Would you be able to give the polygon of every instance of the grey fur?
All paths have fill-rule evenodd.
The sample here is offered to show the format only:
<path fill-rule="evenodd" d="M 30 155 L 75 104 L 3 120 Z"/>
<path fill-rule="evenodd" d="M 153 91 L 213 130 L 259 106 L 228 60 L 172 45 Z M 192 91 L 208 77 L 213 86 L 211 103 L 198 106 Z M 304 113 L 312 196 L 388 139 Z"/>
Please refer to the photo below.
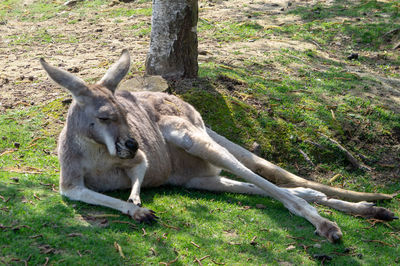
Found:
<path fill-rule="evenodd" d="M 98 84 L 88 85 L 79 83 L 78 87 L 86 89 L 85 96 L 80 98 L 78 104 L 75 100 L 70 107 L 66 124 L 60 135 L 58 152 L 61 167 L 60 182 L 60 192 L 71 199 L 113 208 L 130 215 L 138 221 L 148 221 L 155 218 L 153 211 L 140 207 L 140 187 L 152 187 L 169 184 L 215 191 L 226 191 L 270 196 L 282 202 L 290 211 L 307 219 L 316 227 L 316 231 L 333 242 L 341 238 L 342 233 L 336 224 L 320 216 L 315 208 L 309 205 L 306 201 L 316 201 L 347 212 L 359 213 L 370 205 L 355 203 L 348 204 L 343 201 L 330 201 L 324 194 L 311 189 L 284 189 L 276 186 L 253 172 L 242 163 L 241 154 L 246 154 L 236 145 L 206 128 L 200 114 L 189 104 L 172 95 L 156 92 L 140 92 L 114 91 L 126 70 L 129 54 L 124 51 L 121 58 Z M 44 64 L 44 68 L 54 80 L 67 88 L 74 94 L 76 90 L 76 78 L 66 72 Z M 128 202 L 106 196 L 98 192 L 119 189 L 132 189 Z M 225 169 L 245 179 L 248 183 L 234 181 L 219 176 L 221 169 Z M 136 139 L 140 148 L 136 151 L 129 150 L 125 144 L 128 139 Z M 269 172 L 283 171 L 277 168 Z M 58 73 L 59 78 L 54 78 L 54 73 Z"/>

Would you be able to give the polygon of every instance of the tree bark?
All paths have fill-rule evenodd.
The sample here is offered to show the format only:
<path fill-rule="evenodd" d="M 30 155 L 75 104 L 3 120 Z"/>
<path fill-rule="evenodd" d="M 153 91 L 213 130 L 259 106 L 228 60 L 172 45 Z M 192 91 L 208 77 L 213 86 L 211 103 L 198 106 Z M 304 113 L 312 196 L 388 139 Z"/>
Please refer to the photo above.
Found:
<path fill-rule="evenodd" d="M 153 0 L 152 26 L 150 46 L 146 61 L 146 73 L 150 75 L 160 75 L 164 78 L 169 79 L 173 79 L 192 78 L 197 77 L 198 68 L 197 59 L 198 54 L 197 45 L 198 45 L 197 34 L 198 7 L 197 0 Z"/>

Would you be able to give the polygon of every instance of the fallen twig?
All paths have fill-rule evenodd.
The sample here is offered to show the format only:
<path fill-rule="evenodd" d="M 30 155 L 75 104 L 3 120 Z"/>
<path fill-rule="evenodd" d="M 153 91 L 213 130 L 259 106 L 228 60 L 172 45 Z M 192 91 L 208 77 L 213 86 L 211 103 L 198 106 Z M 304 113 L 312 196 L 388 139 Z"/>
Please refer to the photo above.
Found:
<path fill-rule="evenodd" d="M 372 240 L 362 239 L 362 241 L 367 242 L 373 242 L 378 243 L 392 247 L 394 246 L 390 244 L 382 241 L 380 240 L 374 240 L 374 239 Z"/>
<path fill-rule="evenodd" d="M 37 145 L 33 143 L 40 139 L 43 139 L 43 137 L 37 137 L 33 139 L 27 146 L 27 148 L 29 148 L 33 146 L 33 145 Z"/>
<path fill-rule="evenodd" d="M 8 150 L 2 152 L 1 154 L 0 152 L 0 156 L 1 156 L 12 153 L 18 150 L 19 149 L 14 149 L 16 148 Z"/>
<path fill-rule="evenodd" d="M 201 266 L 202 266 L 201 260 L 200 262 L 199 259 L 198 260 L 195 256 L 195 260 L 192 262 L 196 262 Z"/>
<path fill-rule="evenodd" d="M 159 264 L 165 265 L 168 266 L 174 263 L 178 260 L 179 256 L 178 255 L 175 259 L 169 262 L 160 262 Z"/>
<path fill-rule="evenodd" d="M 207 255 L 203 257 L 197 260 L 201 261 L 211 256 L 209 255 Z"/>
<path fill-rule="evenodd" d="M 47 266 L 48 262 L 49 262 L 49 258 L 48 257 L 44 258 L 46 259 L 44 264 L 43 265 L 43 266 Z"/>
<path fill-rule="evenodd" d="M 201 247 L 194 242 L 192 240 L 190 243 L 196 247 L 199 248 Z"/>
<path fill-rule="evenodd" d="M 309 157 L 303 150 L 299 149 L 299 151 L 307 162 L 308 163 L 312 166 L 315 167 L 315 165 L 311 160 Z"/>
<path fill-rule="evenodd" d="M 289 236 L 289 235 L 285 237 L 298 240 L 304 240 L 304 238 L 303 237 L 299 237 Z"/>
<path fill-rule="evenodd" d="M 120 217 L 120 215 L 114 214 L 90 214 L 86 215 L 94 218 L 100 218 L 115 217 Z"/>
<path fill-rule="evenodd" d="M 367 223 L 371 224 L 371 226 L 363 228 L 364 229 L 369 229 L 375 226 L 376 224 L 381 223 L 392 229 L 393 229 L 393 227 L 387 223 L 387 221 L 376 219 L 368 219 L 364 221 L 369 222 Z"/>
<path fill-rule="evenodd" d="M 321 46 L 315 41 L 313 40 L 309 40 L 310 42 L 314 44 L 321 50 L 323 50 Z"/>
<path fill-rule="evenodd" d="M 125 258 L 125 257 L 122 250 L 121 246 L 116 242 L 114 242 L 114 246 L 118 252 L 121 257 Z"/>
<path fill-rule="evenodd" d="M 141 228 L 143 232 L 142 236 L 146 236 L 147 234 L 147 233 L 144 228 Z"/>
<path fill-rule="evenodd" d="M 16 168 L 6 167 L 2 169 L 9 172 L 11 172 L 25 174 L 42 174 L 43 172 L 42 170 L 37 168 L 31 167 L 27 167 L 24 169 Z M 17 184 L 19 183 L 14 183 Z"/>
<path fill-rule="evenodd" d="M 134 228 L 135 229 L 137 229 L 137 226 L 136 225 L 132 223 L 127 221 L 114 220 L 110 222 L 114 223 L 127 224 Z M 143 228 L 142 229 L 143 231 Z"/>
<path fill-rule="evenodd" d="M 367 166 L 358 161 L 351 153 L 340 144 L 336 141 L 322 133 L 319 133 L 319 134 L 327 139 L 333 144 L 337 147 L 343 152 L 344 152 L 346 157 L 349 161 L 355 168 L 364 170 L 371 171 L 371 169 Z"/>
<path fill-rule="evenodd" d="M 161 225 L 165 227 L 173 229 L 177 231 L 181 230 L 180 229 L 180 228 L 174 226 L 168 225 L 162 222 L 160 222 Z"/>
<path fill-rule="evenodd" d="M 22 228 L 26 228 L 30 229 L 32 228 L 26 225 L 17 225 L 19 226 L 12 227 L 13 232 L 14 231 L 17 231 L 21 229 Z"/>
<path fill-rule="evenodd" d="M 216 260 L 211 259 L 211 260 L 214 264 L 221 265 L 225 265 L 225 263 L 219 262 L 214 261 Z"/>
<path fill-rule="evenodd" d="M 322 150 L 326 150 L 326 147 L 325 147 L 320 144 L 309 140 L 306 140 L 303 142 L 311 144 Z"/>

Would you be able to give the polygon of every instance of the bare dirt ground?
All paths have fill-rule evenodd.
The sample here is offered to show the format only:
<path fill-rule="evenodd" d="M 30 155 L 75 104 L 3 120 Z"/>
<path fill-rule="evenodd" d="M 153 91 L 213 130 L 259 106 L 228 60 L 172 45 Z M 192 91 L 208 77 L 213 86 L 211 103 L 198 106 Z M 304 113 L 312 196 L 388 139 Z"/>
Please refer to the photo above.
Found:
<path fill-rule="evenodd" d="M 17 18 L 9 20 L 0 25 L 0 83 L 1 92 L 0 103 L 0 111 L 20 105 L 35 105 L 66 95 L 65 91 L 57 87 L 49 80 L 40 67 L 38 59 L 42 57 L 46 58 L 49 62 L 75 73 L 86 80 L 93 81 L 101 77 L 107 67 L 119 54 L 123 48 L 128 48 L 131 52 L 133 74 L 143 75 L 143 68 L 149 44 L 149 35 L 133 35 L 130 26 L 141 23 L 151 23 L 151 17 L 144 15 L 136 15 L 129 17 L 118 17 L 118 24 L 115 17 L 100 16 L 94 24 L 93 18 L 108 10 L 121 7 L 129 9 L 150 7 L 151 3 L 122 3 L 103 5 L 99 10 L 87 13 L 83 18 L 75 11 L 74 7 L 60 12 L 57 16 L 49 20 L 38 22 L 32 22 L 22 21 Z M 228 18 L 237 22 L 252 20 L 265 28 L 280 26 L 286 23 L 301 23 L 301 18 L 286 12 L 299 5 L 308 5 L 319 1 L 289 0 L 270 0 L 260 1 L 248 0 L 210 1 L 199 1 L 200 18 L 209 21 L 222 21 Z M 251 42 L 216 43 L 200 33 L 199 50 L 206 51 L 206 55 L 199 55 L 199 63 L 212 60 L 218 63 L 241 64 L 244 59 L 255 56 L 261 60 L 269 56 L 264 52 L 288 48 L 300 50 L 312 49 L 319 50 L 318 43 L 304 42 L 283 38 L 277 38 L 266 41 L 262 39 Z M 363 76 L 372 76 L 381 80 L 383 86 L 372 89 L 371 94 L 377 94 L 395 110 L 400 112 L 400 81 L 386 77 L 377 69 L 357 66 L 353 66 L 348 70 Z M 63 35 L 53 43 L 45 43 L 38 39 L 33 37 L 35 32 L 43 32 L 52 36 Z M 326 51 L 319 51 L 319 56 L 338 61 L 344 60 Z M 249 17 L 250 12 L 258 12 L 263 15 L 255 17 Z M 15 42 L 15 37 L 28 39 L 24 42 Z M 25 6 L 33 1 L 25 1 Z M 74 20 L 78 21 L 73 24 L 68 24 Z M 240 49 L 240 54 L 233 53 Z M 333 1 L 323 1 L 328 4 Z M 74 43 L 68 40 L 74 38 Z"/>

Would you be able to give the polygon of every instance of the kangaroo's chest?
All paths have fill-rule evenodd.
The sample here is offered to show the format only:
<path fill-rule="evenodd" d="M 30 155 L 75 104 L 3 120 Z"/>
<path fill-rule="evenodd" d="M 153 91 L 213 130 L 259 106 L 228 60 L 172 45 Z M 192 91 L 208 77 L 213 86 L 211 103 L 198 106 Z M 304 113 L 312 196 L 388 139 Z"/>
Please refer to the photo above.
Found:
<path fill-rule="evenodd" d="M 91 147 L 86 150 L 82 162 L 82 166 L 84 169 L 84 182 L 87 187 L 94 190 L 99 191 L 109 191 L 114 190 L 127 189 L 131 187 L 131 181 L 125 172 L 126 166 L 122 164 L 115 159 L 108 155 L 107 150 L 101 147 L 100 148 L 96 147 Z"/>

